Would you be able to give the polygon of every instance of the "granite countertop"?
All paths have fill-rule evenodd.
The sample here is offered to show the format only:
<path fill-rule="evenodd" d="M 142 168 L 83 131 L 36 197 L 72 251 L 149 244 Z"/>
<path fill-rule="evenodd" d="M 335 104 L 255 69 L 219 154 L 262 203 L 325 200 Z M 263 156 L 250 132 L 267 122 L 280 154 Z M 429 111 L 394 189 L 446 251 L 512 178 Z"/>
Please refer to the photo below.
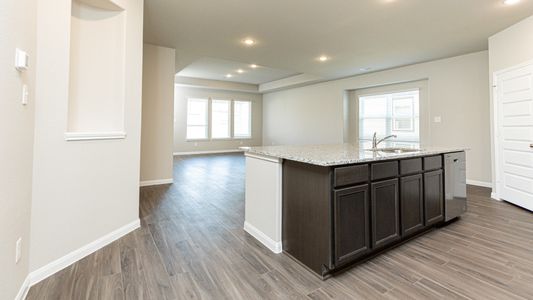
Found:
<path fill-rule="evenodd" d="M 433 155 L 445 153 L 464 151 L 469 149 L 457 147 L 452 147 L 448 148 L 444 147 L 420 146 L 418 144 L 404 145 L 400 146 L 403 148 L 421 149 L 415 152 L 395 153 L 377 152 L 366 150 L 372 148 L 369 144 L 347 143 L 345 144 L 315 145 L 266 146 L 260 147 L 241 147 L 246 152 L 252 154 L 284 159 L 307 163 L 322 166 L 334 166 L 393 159 Z M 387 145 L 381 145 L 377 148 L 387 148 L 395 146 L 399 147 L 399 145 L 385 144 Z"/>

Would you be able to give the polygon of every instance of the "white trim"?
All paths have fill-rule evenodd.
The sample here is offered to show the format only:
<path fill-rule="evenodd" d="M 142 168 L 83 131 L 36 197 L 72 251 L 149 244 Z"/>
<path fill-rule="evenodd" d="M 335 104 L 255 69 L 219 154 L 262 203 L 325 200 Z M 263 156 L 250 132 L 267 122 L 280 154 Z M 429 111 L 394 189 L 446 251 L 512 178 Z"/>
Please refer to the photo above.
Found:
<path fill-rule="evenodd" d="M 201 151 L 181 152 L 174 152 L 173 154 L 174 156 L 191 155 L 213 154 L 228 153 L 244 152 L 244 150 L 238 149 L 237 149 L 233 149 L 229 150 L 219 150 Z"/>
<path fill-rule="evenodd" d="M 507 70 L 501 70 L 501 71 L 493 73 L 492 92 L 492 105 L 493 113 L 492 117 L 493 143 L 494 166 L 493 183 L 493 193 L 498 197 L 493 199 L 500 199 L 498 194 L 501 189 L 500 172 L 500 163 L 501 159 L 499 145 L 500 147 L 499 138 L 499 121 L 498 88 L 497 90 L 498 76 Z"/>
<path fill-rule="evenodd" d="M 491 198 L 498 201 L 502 201 L 501 198 L 496 194 L 498 193 L 492 192 L 490 196 Z"/>
<path fill-rule="evenodd" d="M 122 131 L 118 131 L 116 132 L 65 132 L 64 135 L 66 141 L 77 141 L 98 140 L 124 139 L 126 139 L 126 133 Z"/>
<path fill-rule="evenodd" d="M 26 297 L 28 293 L 30 286 L 30 276 L 28 275 L 21 286 L 19 291 L 14 299 L 17 300 L 24 300 Z"/>
<path fill-rule="evenodd" d="M 140 187 L 151 186 L 167 184 L 172 184 L 173 182 L 173 178 L 168 178 L 170 179 L 151 180 L 143 181 L 140 182 Z"/>
<path fill-rule="evenodd" d="M 491 182 L 487 182 L 474 180 L 468 180 L 467 178 L 466 183 L 469 185 L 479 186 L 481 187 L 492 188 L 492 184 Z"/>
<path fill-rule="evenodd" d="M 61 270 L 89 255 L 140 227 L 140 219 L 138 219 L 117 229 L 84 246 L 75 250 L 60 258 L 30 273 L 28 277 L 29 277 L 30 286 L 32 286 Z"/>
<path fill-rule="evenodd" d="M 281 253 L 282 251 L 282 243 L 280 242 L 276 242 L 269 237 L 265 234 L 249 223 L 245 221 L 244 224 L 244 230 L 264 245 L 273 252 L 277 254 Z"/>
<path fill-rule="evenodd" d="M 281 163 L 282 159 L 268 156 L 264 155 L 257 154 L 253 153 L 245 152 L 245 156 L 257 159 L 275 163 Z"/>

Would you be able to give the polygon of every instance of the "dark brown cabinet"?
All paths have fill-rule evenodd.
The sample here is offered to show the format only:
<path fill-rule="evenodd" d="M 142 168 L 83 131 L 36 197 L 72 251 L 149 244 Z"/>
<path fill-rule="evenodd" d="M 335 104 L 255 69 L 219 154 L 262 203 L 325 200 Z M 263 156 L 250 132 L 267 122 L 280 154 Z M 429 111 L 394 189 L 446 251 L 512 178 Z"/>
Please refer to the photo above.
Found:
<path fill-rule="evenodd" d="M 334 213 L 335 265 L 338 266 L 348 263 L 365 254 L 370 249 L 369 202 L 369 187 L 367 183 L 366 185 L 358 186 L 335 191 L 334 194 Z"/>
<path fill-rule="evenodd" d="M 397 178 L 378 182 L 371 183 L 371 205 L 372 227 L 372 247 L 377 248 L 385 246 L 399 239 L 400 235 L 399 199 L 399 182 Z"/>
<path fill-rule="evenodd" d="M 282 239 L 284 252 L 296 259 L 323 278 L 350 265 L 364 260 L 382 251 L 392 247 L 436 226 L 444 223 L 444 193 L 443 158 L 442 154 L 367 162 L 327 167 L 288 160 L 283 161 L 283 204 Z"/>
<path fill-rule="evenodd" d="M 424 194 L 425 216 L 425 225 L 428 226 L 438 223 L 444 219 L 443 210 L 443 173 L 442 169 L 430 172 L 424 174 Z"/>
<path fill-rule="evenodd" d="M 417 175 L 414 175 L 400 178 L 400 200 L 401 222 L 401 230 L 404 237 L 415 233 L 424 228 L 424 204 L 423 181 L 422 173 Z"/>

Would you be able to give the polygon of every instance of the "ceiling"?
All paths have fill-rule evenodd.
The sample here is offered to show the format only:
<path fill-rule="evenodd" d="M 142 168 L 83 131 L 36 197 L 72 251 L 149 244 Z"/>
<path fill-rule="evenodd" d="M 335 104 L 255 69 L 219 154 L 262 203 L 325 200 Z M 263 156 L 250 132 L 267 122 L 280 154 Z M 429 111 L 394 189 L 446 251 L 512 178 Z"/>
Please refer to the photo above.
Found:
<path fill-rule="evenodd" d="M 233 72 L 241 66 L 253 63 L 266 67 L 263 74 L 250 72 L 231 78 L 232 82 L 263 83 L 295 74 L 308 74 L 327 79 L 331 79 L 484 50 L 488 48 L 487 38 L 507 27 L 533 14 L 533 0 L 524 0 L 515 6 L 506 6 L 499 0 L 325 0 L 318 1 L 300 0 L 223 0 L 209 1 L 187 0 L 145 0 L 145 23 L 144 36 L 145 42 L 175 48 L 177 52 L 176 70 L 202 78 L 228 80 L 225 75 Z M 242 44 L 242 39 L 250 37 L 257 41 L 256 45 L 250 47 Z M 319 55 L 328 55 L 330 60 L 323 62 L 316 60 Z"/>
<path fill-rule="evenodd" d="M 298 74 L 293 72 L 261 66 L 257 66 L 254 68 L 250 67 L 250 64 L 214 58 L 201 58 L 196 60 L 177 73 L 178 76 L 216 80 L 220 80 L 253 84 L 259 84 L 293 76 Z M 230 78 L 226 77 L 228 74 L 232 74 Z"/>

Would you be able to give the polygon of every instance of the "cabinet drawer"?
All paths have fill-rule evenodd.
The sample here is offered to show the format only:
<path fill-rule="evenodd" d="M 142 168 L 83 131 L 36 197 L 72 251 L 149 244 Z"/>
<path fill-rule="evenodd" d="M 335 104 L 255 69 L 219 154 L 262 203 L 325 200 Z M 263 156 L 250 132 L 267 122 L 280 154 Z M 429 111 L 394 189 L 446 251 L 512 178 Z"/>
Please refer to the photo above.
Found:
<path fill-rule="evenodd" d="M 398 161 L 393 161 L 389 162 L 375 163 L 371 165 L 371 179 L 374 180 L 387 179 L 385 178 L 397 177 L 399 172 L 398 167 Z"/>
<path fill-rule="evenodd" d="M 351 166 L 336 168 L 334 171 L 334 186 L 336 187 L 349 185 L 353 185 L 367 182 L 369 178 L 368 168 L 369 168 L 367 164 L 363 165 L 359 165 Z"/>
<path fill-rule="evenodd" d="M 400 163 L 400 174 L 403 175 L 413 174 L 418 173 L 422 171 L 422 159 L 420 158 L 415 158 L 413 159 L 409 159 L 401 160 Z"/>
<path fill-rule="evenodd" d="M 436 156 L 424 157 L 424 169 L 425 171 L 438 169 L 442 168 L 442 158 L 441 154 Z"/>

